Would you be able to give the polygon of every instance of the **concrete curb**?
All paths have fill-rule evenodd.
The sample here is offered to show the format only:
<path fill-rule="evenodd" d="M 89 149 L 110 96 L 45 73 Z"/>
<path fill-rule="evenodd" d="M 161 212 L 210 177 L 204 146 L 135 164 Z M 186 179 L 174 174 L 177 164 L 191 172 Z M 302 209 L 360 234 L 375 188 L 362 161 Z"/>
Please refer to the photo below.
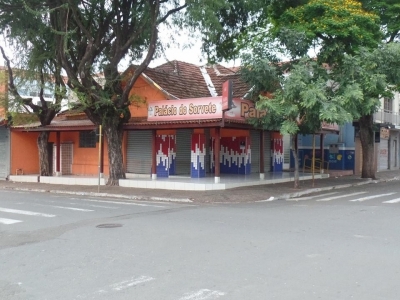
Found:
<path fill-rule="evenodd" d="M 380 179 L 374 180 L 370 179 L 365 181 L 360 182 L 351 184 L 345 184 L 326 187 L 320 188 L 309 189 L 302 191 L 291 193 L 281 195 L 276 197 L 272 196 L 269 199 L 257 201 L 255 202 L 267 202 L 279 200 L 286 200 L 288 199 L 300 197 L 306 195 L 319 192 L 332 190 L 337 189 L 341 189 L 355 186 L 359 186 L 374 183 L 384 182 L 388 182 L 398 180 L 400 180 L 400 177 L 393 177 L 395 178 L 385 179 Z"/>
<path fill-rule="evenodd" d="M 55 190 L 37 189 L 10 187 L 4 187 L 1 189 L 8 190 L 22 191 L 31 192 L 52 193 L 57 194 L 64 194 L 71 195 L 86 196 L 110 198 L 141 201 L 156 201 L 169 202 L 190 203 L 194 202 L 190 199 L 186 198 L 175 198 L 159 197 L 137 196 L 133 195 L 113 194 L 108 193 L 86 192 L 77 192 L 67 191 Z"/>

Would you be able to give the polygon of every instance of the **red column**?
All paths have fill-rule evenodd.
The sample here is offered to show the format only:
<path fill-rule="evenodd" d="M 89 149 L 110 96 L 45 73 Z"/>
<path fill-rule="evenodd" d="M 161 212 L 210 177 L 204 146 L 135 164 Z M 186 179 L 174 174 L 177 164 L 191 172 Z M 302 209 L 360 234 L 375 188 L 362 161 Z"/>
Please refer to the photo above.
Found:
<path fill-rule="evenodd" d="M 215 158 L 214 156 L 215 172 L 215 183 L 219 183 L 220 181 L 220 127 L 217 127 L 215 130 L 215 141 L 214 152 Z"/>
<path fill-rule="evenodd" d="M 156 158 L 156 130 L 152 130 L 152 157 L 151 178 L 153 179 L 157 179 L 157 175 L 156 166 L 157 163 Z"/>
<path fill-rule="evenodd" d="M 263 179 L 265 178 L 265 174 L 264 157 L 264 152 L 265 138 L 265 134 L 263 130 L 261 130 L 260 133 L 260 169 L 260 178 Z"/>
<path fill-rule="evenodd" d="M 62 175 L 60 174 L 61 164 L 61 156 L 60 158 L 61 153 L 60 148 L 61 150 L 60 139 L 60 131 L 57 131 L 56 134 L 56 176 Z"/>

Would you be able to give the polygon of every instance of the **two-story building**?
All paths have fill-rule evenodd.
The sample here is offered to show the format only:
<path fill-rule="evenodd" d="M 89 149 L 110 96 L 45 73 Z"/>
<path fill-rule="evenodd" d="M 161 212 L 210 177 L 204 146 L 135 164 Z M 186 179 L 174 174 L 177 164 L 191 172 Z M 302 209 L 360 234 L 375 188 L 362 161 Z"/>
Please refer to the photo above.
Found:
<path fill-rule="evenodd" d="M 376 151 L 376 163 L 377 171 L 392 169 L 399 169 L 399 161 L 400 155 L 399 151 L 400 115 L 400 93 L 394 93 L 392 98 L 384 98 L 380 99 L 381 105 L 377 112 L 374 113 L 374 121 L 378 126 L 375 139 L 376 145 L 375 149 Z"/>

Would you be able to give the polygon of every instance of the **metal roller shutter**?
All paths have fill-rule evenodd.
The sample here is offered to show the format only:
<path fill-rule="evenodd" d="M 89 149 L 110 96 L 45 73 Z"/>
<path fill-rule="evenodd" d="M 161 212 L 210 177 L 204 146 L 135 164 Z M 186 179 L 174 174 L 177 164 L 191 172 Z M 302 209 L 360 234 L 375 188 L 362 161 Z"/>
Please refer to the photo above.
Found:
<path fill-rule="evenodd" d="M 378 169 L 379 171 L 388 169 L 388 164 L 389 158 L 388 153 L 389 155 L 389 149 L 388 144 L 389 140 L 387 139 L 383 139 L 381 138 L 379 145 L 378 167 Z"/>
<path fill-rule="evenodd" d="M 291 147 L 291 136 L 289 135 L 284 135 L 283 138 L 283 142 L 284 158 L 284 162 L 283 169 L 286 170 L 290 169 L 290 165 Z"/>
<path fill-rule="evenodd" d="M 9 174 L 9 130 L 3 127 L 0 127 L 0 180 L 4 180 Z"/>
<path fill-rule="evenodd" d="M 152 131 L 128 131 L 127 157 L 127 173 L 142 174 L 151 174 L 152 136 Z"/>
<path fill-rule="evenodd" d="M 264 155 L 264 163 L 265 173 L 270 172 L 271 168 L 271 136 L 269 131 L 265 132 L 264 131 L 265 136 Z"/>
<path fill-rule="evenodd" d="M 210 131 L 209 129 L 205 129 L 204 134 L 205 132 L 205 149 L 206 153 L 205 160 L 205 168 L 206 174 L 208 174 L 212 171 L 210 171 L 211 166 L 211 162 L 210 145 L 211 142 L 210 137 Z"/>
<path fill-rule="evenodd" d="M 259 173 L 260 171 L 260 135 L 259 131 L 253 130 L 250 131 L 251 143 L 250 147 L 251 151 L 251 173 Z"/>
<path fill-rule="evenodd" d="M 190 174 L 191 166 L 191 143 L 192 129 L 183 129 L 181 130 L 177 130 L 176 135 L 176 175 L 186 175 Z"/>

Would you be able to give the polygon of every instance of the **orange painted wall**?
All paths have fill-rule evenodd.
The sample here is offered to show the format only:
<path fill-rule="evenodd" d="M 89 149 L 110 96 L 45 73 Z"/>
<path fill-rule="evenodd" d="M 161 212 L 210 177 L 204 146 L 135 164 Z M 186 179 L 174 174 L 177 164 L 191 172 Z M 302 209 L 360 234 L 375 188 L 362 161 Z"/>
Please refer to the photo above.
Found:
<path fill-rule="evenodd" d="M 139 77 L 139 78 L 130 92 L 130 97 L 134 100 L 138 96 L 139 103 L 134 101 L 130 107 L 131 117 L 147 117 L 148 113 L 147 108 L 147 101 L 167 100 L 166 99 L 165 95 L 160 91 L 154 87 L 148 84 L 143 78 Z M 145 103 L 140 103 L 140 101 L 145 101 Z"/>
<path fill-rule="evenodd" d="M 25 174 L 39 174 L 39 159 L 37 145 L 37 138 L 39 133 L 20 132 L 12 131 L 11 134 L 11 173 L 14 175 L 17 169 L 22 169 Z M 73 142 L 73 154 L 72 173 L 75 175 L 98 175 L 99 144 L 96 144 L 96 148 L 79 148 L 79 132 L 61 132 L 61 143 L 66 142 Z M 108 148 L 106 144 L 104 146 L 104 173 L 108 174 L 109 170 L 108 163 Z M 52 132 L 49 138 L 49 142 L 56 143 L 56 133 Z"/>
<path fill-rule="evenodd" d="M 94 176 L 98 174 L 99 152 L 99 143 L 96 144 L 96 148 L 79 148 L 79 132 L 61 132 L 60 137 L 61 143 L 68 142 L 72 142 L 73 146 L 73 154 L 72 173 L 75 175 L 85 175 Z M 108 148 L 106 142 L 104 145 L 104 174 L 109 174 L 108 152 Z M 56 133 L 52 132 L 49 138 L 49 142 L 56 143 Z"/>
<path fill-rule="evenodd" d="M 22 169 L 24 174 L 39 174 L 39 163 L 37 143 L 37 138 L 40 133 L 36 133 L 18 132 L 12 131 L 10 136 L 11 138 L 11 167 L 10 174 L 15 175 L 17 169 Z"/>
<path fill-rule="evenodd" d="M 8 105 L 8 74 L 6 70 L 4 70 L 0 69 L 0 120 L 6 118 L 6 114 Z"/>

